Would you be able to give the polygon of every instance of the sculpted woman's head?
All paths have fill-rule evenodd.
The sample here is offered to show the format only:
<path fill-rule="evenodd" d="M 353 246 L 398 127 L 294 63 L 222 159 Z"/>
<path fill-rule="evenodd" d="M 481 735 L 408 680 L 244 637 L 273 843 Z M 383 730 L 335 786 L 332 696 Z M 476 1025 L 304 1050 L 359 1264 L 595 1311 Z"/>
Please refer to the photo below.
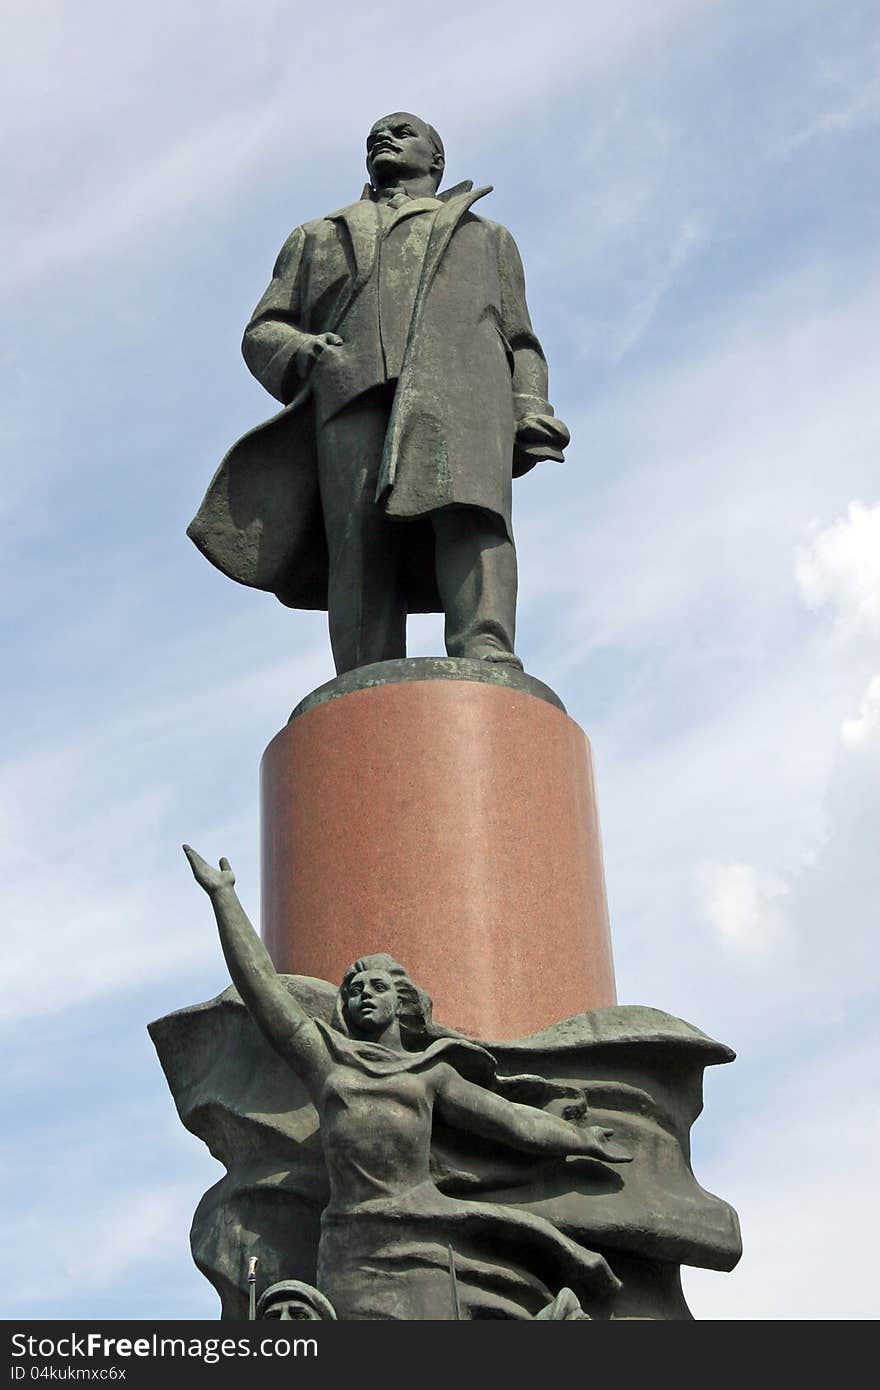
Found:
<path fill-rule="evenodd" d="M 345 1032 L 362 1037 L 380 1036 L 397 1020 L 403 1041 L 416 1045 L 425 1039 L 431 1016 L 431 999 L 416 987 L 401 964 L 385 952 L 358 958 L 346 971 L 339 989 L 334 1014 L 334 1026 Z"/>

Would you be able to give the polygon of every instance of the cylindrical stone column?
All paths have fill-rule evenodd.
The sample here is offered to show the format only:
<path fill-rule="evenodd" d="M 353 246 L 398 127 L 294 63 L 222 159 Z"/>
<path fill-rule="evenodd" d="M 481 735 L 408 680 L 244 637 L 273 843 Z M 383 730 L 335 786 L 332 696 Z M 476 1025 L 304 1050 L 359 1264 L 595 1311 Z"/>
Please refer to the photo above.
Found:
<path fill-rule="evenodd" d="M 395 956 L 433 1000 L 436 1020 L 469 1034 L 496 1040 L 526 1036 L 568 1016 L 616 1002 L 599 828 L 589 742 L 546 687 L 518 673 L 478 663 L 424 659 L 383 663 L 339 678 L 303 703 L 265 751 L 261 771 L 262 825 L 262 935 L 278 970 L 337 982 L 354 958 L 383 950 Z"/>

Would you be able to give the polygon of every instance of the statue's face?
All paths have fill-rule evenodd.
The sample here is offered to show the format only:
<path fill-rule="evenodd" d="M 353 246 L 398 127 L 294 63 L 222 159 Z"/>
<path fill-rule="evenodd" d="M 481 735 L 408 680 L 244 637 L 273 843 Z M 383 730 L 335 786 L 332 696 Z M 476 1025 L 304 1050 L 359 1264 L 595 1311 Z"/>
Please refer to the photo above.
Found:
<path fill-rule="evenodd" d="M 367 167 L 373 187 L 379 187 L 395 179 L 420 176 L 438 172 L 436 168 L 437 152 L 429 136 L 426 124 L 419 118 L 408 113 L 395 113 L 381 119 L 374 124 L 367 139 Z"/>
<path fill-rule="evenodd" d="M 322 1320 L 320 1313 L 300 1296 L 291 1295 L 287 1297 L 280 1297 L 272 1302 L 263 1312 L 262 1319 L 269 1320 Z"/>
<path fill-rule="evenodd" d="M 345 1010 L 348 1023 L 357 1032 L 375 1034 L 383 1032 L 394 1020 L 398 1011 L 398 999 L 393 979 L 386 970 L 371 970 L 357 973 L 349 983 Z"/>

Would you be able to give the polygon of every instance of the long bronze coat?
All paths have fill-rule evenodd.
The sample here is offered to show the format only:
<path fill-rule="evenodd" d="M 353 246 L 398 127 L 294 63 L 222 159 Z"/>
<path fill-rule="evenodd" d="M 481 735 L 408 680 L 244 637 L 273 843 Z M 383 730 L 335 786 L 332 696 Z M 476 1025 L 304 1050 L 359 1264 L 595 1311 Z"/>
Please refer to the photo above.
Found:
<path fill-rule="evenodd" d="M 327 548 L 317 483 L 315 433 L 323 420 L 382 378 L 370 296 L 377 281 L 381 236 L 378 209 L 365 198 L 337 213 L 296 229 L 281 250 L 272 280 L 245 332 L 243 352 L 257 379 L 285 405 L 283 410 L 239 439 L 223 460 L 187 533 L 208 558 L 233 580 L 272 592 L 289 607 L 327 607 Z M 464 184 L 439 197 L 427 243 L 388 428 L 376 501 L 389 517 L 416 520 L 450 504 L 475 506 L 491 513 L 511 535 L 511 480 L 545 457 L 560 460 L 569 436 L 547 401 L 547 367 L 529 321 L 520 257 L 509 231 L 470 212 L 471 204 L 490 191 Z M 427 528 L 424 554 L 405 576 L 409 611 L 439 610 Z M 345 345 L 324 355 L 303 387 L 296 377 L 293 360 L 305 334 L 338 333 Z"/>

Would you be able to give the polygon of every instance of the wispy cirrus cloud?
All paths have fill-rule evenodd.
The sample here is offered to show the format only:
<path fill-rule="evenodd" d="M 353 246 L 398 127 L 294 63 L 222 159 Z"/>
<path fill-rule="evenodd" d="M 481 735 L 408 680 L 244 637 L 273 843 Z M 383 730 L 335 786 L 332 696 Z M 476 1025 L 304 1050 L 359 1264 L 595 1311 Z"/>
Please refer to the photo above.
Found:
<path fill-rule="evenodd" d="M 227 853 L 241 873 L 242 893 L 257 920 L 259 890 L 257 776 L 260 745 L 238 754 L 241 723 L 261 720 L 271 733 L 282 723 L 295 699 L 326 675 L 325 643 L 297 658 L 223 669 L 213 662 L 207 683 L 201 674 L 214 651 L 235 646 L 235 622 L 180 645 L 175 671 L 167 663 L 135 698 L 109 690 L 91 722 L 81 718 L 75 729 L 40 738 L 33 730 L 18 756 L 0 765 L 0 874 L 5 882 L 10 920 L 14 923 L 0 967 L 0 1024 L 9 1025 L 120 998 L 150 982 L 189 976 L 218 959 L 211 921 L 180 854 L 181 840 L 192 840 L 213 858 Z"/>
<path fill-rule="evenodd" d="M 347 14 L 345 47 L 339 47 L 337 17 L 314 9 L 298 16 L 270 0 L 259 0 L 247 14 L 234 6 L 194 4 L 162 25 L 155 12 L 133 17 L 123 36 L 118 33 L 113 6 L 105 0 L 74 16 L 64 5 L 45 0 L 28 19 L 18 16 L 9 39 L 19 58 L 6 91 L 12 165 L 21 175 L 11 236 L 2 248 L 0 288 L 19 294 L 87 259 L 125 259 L 128 244 L 150 242 L 154 255 L 174 253 L 168 238 L 203 236 L 204 217 L 222 218 L 225 204 L 272 181 L 290 186 L 311 182 L 332 157 L 351 168 L 350 197 L 358 195 L 366 128 L 389 104 L 421 106 L 454 137 L 497 130 L 519 109 L 526 88 L 532 103 L 567 81 L 556 60 L 561 42 L 566 46 L 568 63 L 601 75 L 605 64 L 651 41 L 651 35 L 706 8 L 706 0 L 666 0 L 649 6 L 638 0 L 580 6 L 551 0 L 538 33 L 524 0 L 462 12 L 458 6 L 432 18 L 430 55 L 414 56 L 410 9 L 401 3 L 386 5 L 380 25 L 369 10 Z M 311 63 L 288 41 L 306 24 Z M 486 56 L 491 56 L 496 80 L 485 82 Z M 466 112 L 457 96 L 468 91 Z M 303 219 L 320 211 L 302 208 Z M 52 191 L 43 193 L 41 172 Z"/>
<path fill-rule="evenodd" d="M 874 70 L 865 78 L 860 79 L 861 74 L 838 74 L 835 85 L 838 89 L 837 99 L 790 136 L 783 144 L 779 153 L 790 157 L 803 146 L 819 140 L 830 141 L 858 133 L 880 123 L 880 80 L 875 73 L 880 56 L 880 41 L 868 47 L 865 57 Z"/>
<path fill-rule="evenodd" d="M 53 1310 L 214 1314 L 214 1297 L 189 1265 L 185 1228 L 216 1167 L 177 1125 L 142 1025 L 153 1014 L 214 992 L 226 980 L 208 907 L 189 877 L 178 842 L 233 858 L 247 907 L 256 907 L 258 754 L 300 696 L 331 674 L 324 624 L 228 586 L 191 553 L 182 530 L 216 459 L 236 432 L 272 409 L 237 360 L 237 333 L 290 226 L 358 195 L 365 123 L 393 105 L 421 109 L 446 137 L 450 176 L 496 183 L 484 212 L 511 226 L 524 253 L 532 311 L 551 363 L 552 398 L 575 434 L 566 469 L 542 468 L 517 485 L 521 650 L 530 669 L 556 687 L 594 742 L 621 997 L 671 1009 L 738 1047 L 743 1061 L 712 1081 L 696 1136 L 699 1177 L 742 1208 L 747 1254 L 742 1277 L 712 1276 L 713 1299 L 694 1306 L 757 1316 L 856 1303 L 840 1281 L 815 1280 L 816 1256 L 862 1270 L 859 1216 L 867 1185 L 859 1158 L 834 1251 L 809 1240 L 840 1153 L 814 1122 L 817 1091 L 844 1101 L 860 1157 L 871 1123 L 847 1082 L 875 1065 L 864 1042 L 876 969 L 878 761 L 871 553 L 876 496 L 877 254 L 866 202 L 872 17 L 857 5 L 621 1 L 546 6 L 450 4 L 424 28 L 404 5 L 326 10 L 274 3 L 157 5 L 119 17 L 109 0 L 79 8 L 38 0 L 12 16 L 5 148 L 14 243 L 9 252 L 7 553 L 17 582 L 3 589 L 9 668 L 4 881 L 12 909 L 6 992 L 14 1138 L 14 1249 L 30 1248 L 21 1315 L 42 1307 L 40 1271 L 52 1267 Z M 80 1299 L 88 1235 L 112 1276 Z M 416 635 L 436 651 L 440 624 L 425 618 Z"/>

